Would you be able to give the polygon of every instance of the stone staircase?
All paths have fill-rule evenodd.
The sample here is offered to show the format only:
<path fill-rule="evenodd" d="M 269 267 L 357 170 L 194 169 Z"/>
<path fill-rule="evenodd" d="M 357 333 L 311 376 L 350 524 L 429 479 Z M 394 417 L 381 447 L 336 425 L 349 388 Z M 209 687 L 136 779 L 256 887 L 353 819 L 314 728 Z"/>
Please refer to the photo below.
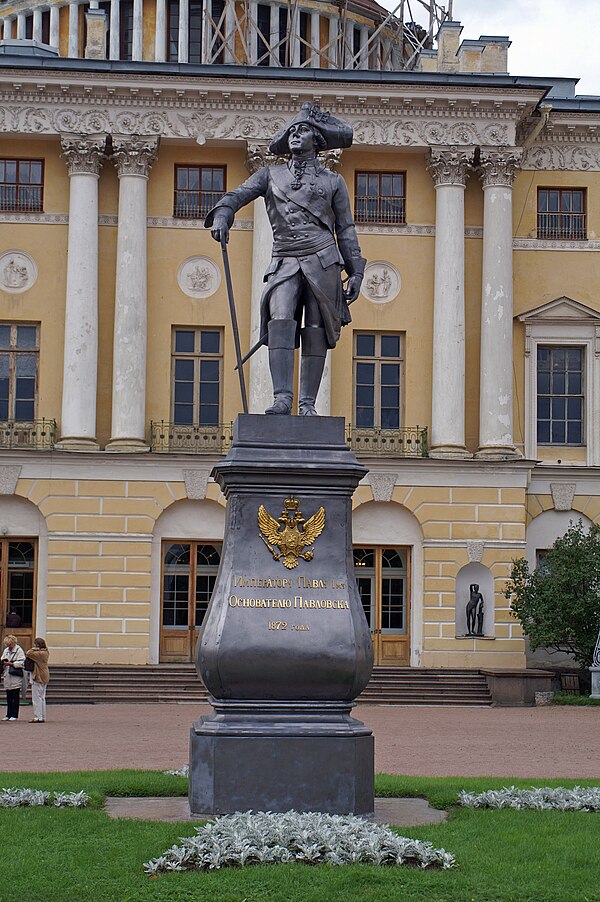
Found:
<path fill-rule="evenodd" d="M 207 703 L 208 695 L 192 664 L 164 665 L 144 666 L 56 666 L 51 668 L 51 680 L 48 690 L 48 702 L 56 704 L 144 703 Z M 474 670 L 424 669 L 401 667 L 379 666 L 374 668 L 370 682 L 358 699 L 358 703 L 397 705 L 492 705 L 492 699 L 485 676 Z"/>

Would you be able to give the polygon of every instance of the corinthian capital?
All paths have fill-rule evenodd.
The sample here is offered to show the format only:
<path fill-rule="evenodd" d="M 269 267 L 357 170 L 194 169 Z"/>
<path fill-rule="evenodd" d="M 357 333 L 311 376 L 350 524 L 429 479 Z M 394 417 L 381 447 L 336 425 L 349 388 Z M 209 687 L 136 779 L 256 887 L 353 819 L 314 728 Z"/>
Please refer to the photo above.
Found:
<path fill-rule="evenodd" d="M 472 166 L 473 156 L 473 148 L 466 148 L 448 147 L 444 148 L 432 148 L 428 169 L 436 186 L 449 185 L 464 187 Z"/>
<path fill-rule="evenodd" d="M 285 158 L 274 155 L 268 149 L 268 143 L 258 142 L 247 142 L 247 155 L 245 164 L 250 173 L 253 174 L 266 166 L 284 162 Z"/>
<path fill-rule="evenodd" d="M 118 136 L 112 135 L 112 151 L 111 158 L 116 167 L 119 178 L 125 175 L 132 175 L 148 177 L 150 169 L 157 156 L 159 138 L 154 136 Z"/>
<path fill-rule="evenodd" d="M 489 150 L 482 150 L 478 171 L 484 188 L 489 187 L 511 187 L 520 164 L 523 151 L 520 147 L 511 149 Z"/>
<path fill-rule="evenodd" d="M 98 176 L 105 157 L 106 135 L 61 135 L 62 157 L 65 161 L 68 169 L 69 176 L 80 174 L 90 174 Z"/>

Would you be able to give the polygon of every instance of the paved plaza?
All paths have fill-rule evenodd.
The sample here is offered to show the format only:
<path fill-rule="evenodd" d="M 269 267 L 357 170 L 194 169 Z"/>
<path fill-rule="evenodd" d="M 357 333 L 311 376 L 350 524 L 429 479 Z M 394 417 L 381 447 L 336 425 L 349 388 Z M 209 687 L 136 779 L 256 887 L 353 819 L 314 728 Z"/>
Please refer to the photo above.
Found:
<path fill-rule="evenodd" d="M 600 778 L 600 756 L 597 749 L 600 732 L 600 709 L 568 707 L 518 708 L 362 706 L 357 707 L 355 714 L 375 731 L 376 771 L 395 774 L 455 776 L 488 776 L 538 778 Z M 0 747 L 10 735 L 18 754 L 11 758 L 11 769 L 27 771 L 97 770 L 126 768 L 145 769 L 177 768 L 187 761 L 189 729 L 193 720 L 210 710 L 207 706 L 188 704 L 133 705 L 115 704 L 111 705 L 50 705 L 47 724 L 29 724 L 32 708 L 23 706 L 18 722 L 0 724 Z"/>

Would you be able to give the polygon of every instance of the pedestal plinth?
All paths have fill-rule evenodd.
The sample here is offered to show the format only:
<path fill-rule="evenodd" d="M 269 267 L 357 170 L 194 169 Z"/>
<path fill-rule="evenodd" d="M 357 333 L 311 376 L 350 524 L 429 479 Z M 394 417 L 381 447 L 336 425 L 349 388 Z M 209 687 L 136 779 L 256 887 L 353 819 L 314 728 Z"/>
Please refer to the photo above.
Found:
<path fill-rule="evenodd" d="M 197 667 L 208 690 L 215 713 L 194 723 L 190 735 L 190 809 L 197 814 L 223 814 L 241 810 L 304 811 L 369 814 L 373 811 L 373 738 L 369 729 L 350 716 L 353 700 L 368 683 L 372 666 L 372 643 L 354 577 L 351 537 L 351 495 L 366 472 L 345 444 L 342 418 L 271 417 L 248 415 L 237 418 L 231 452 L 212 471 L 228 500 L 222 560 L 197 652 Z"/>

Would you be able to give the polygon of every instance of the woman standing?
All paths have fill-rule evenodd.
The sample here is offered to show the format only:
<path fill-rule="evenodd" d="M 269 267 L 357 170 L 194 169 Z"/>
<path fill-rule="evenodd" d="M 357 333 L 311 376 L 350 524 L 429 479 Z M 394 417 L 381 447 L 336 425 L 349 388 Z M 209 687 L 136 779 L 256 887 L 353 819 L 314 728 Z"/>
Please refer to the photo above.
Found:
<path fill-rule="evenodd" d="M 44 639 L 40 638 L 35 638 L 33 647 L 26 652 L 26 656 L 34 661 L 35 665 L 32 676 L 32 698 L 33 710 L 34 716 L 30 723 L 44 723 L 46 716 L 46 691 L 49 680 L 49 670 L 48 666 L 49 652 L 47 645 Z"/>
<path fill-rule="evenodd" d="M 24 677 L 23 667 L 25 656 L 22 648 L 18 645 L 17 638 L 13 635 L 7 635 L 4 640 L 5 647 L 0 659 L 3 665 L 3 676 L 7 699 L 7 711 L 3 721 L 17 721 L 19 712 L 19 699 Z"/>

